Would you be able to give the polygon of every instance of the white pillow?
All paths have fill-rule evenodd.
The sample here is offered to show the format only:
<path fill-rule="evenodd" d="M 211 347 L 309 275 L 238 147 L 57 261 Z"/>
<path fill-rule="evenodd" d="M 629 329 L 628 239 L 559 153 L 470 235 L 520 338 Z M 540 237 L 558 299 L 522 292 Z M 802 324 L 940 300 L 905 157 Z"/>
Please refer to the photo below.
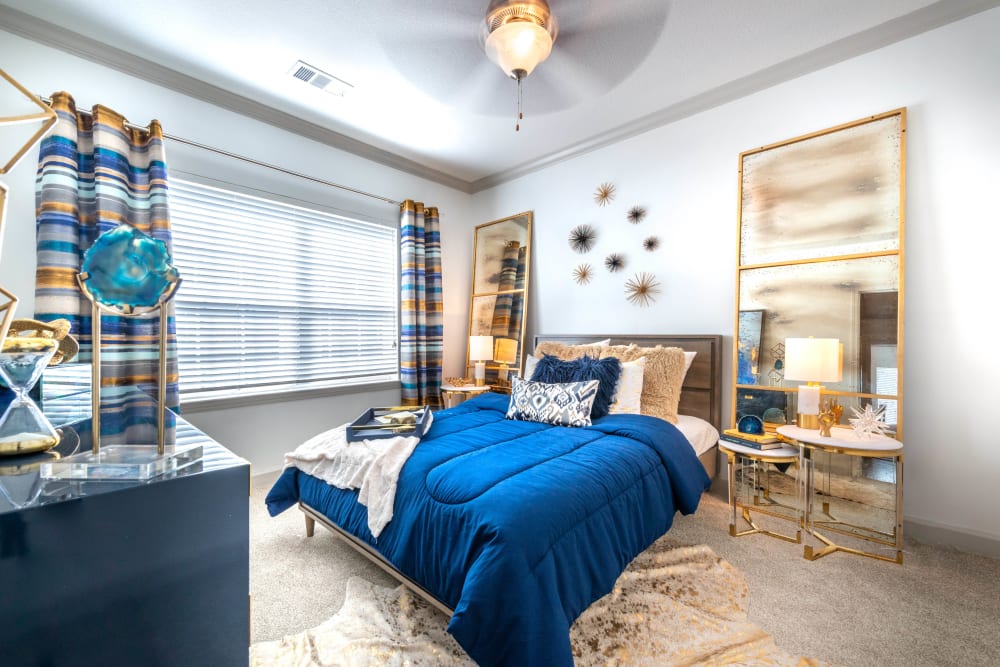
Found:
<path fill-rule="evenodd" d="M 621 413 L 634 414 L 640 414 L 642 390 L 646 357 L 640 357 L 632 361 L 623 362 L 620 376 L 616 385 L 614 396 L 609 409 L 609 414 Z"/>
<path fill-rule="evenodd" d="M 685 415 L 678 415 L 677 427 L 688 440 L 698 457 L 718 443 L 720 434 L 709 422 L 693 416 Z"/>
<path fill-rule="evenodd" d="M 522 377 L 524 380 L 530 380 L 534 372 L 536 366 L 540 358 L 530 354 L 525 357 L 524 371 Z"/>
<path fill-rule="evenodd" d="M 684 371 L 685 377 L 689 370 L 697 353 L 693 351 L 684 351 L 685 359 L 685 367 Z"/>

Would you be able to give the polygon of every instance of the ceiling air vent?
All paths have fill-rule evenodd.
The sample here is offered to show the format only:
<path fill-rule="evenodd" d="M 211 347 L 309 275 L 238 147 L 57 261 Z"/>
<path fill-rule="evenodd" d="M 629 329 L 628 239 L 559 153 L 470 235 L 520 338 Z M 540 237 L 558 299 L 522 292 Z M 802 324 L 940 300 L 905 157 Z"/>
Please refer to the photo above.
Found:
<path fill-rule="evenodd" d="M 354 86 L 332 75 L 322 71 L 302 61 L 297 61 L 289 71 L 289 74 L 295 78 L 321 89 L 330 94 L 341 97 Z"/>

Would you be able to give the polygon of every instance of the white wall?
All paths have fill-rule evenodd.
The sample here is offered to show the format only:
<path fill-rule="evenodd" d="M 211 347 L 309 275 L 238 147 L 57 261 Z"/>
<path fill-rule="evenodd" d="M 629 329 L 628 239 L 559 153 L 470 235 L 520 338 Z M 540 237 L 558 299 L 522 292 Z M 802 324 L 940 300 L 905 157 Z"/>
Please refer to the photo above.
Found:
<path fill-rule="evenodd" d="M 397 200 L 410 198 L 440 207 L 444 281 L 446 369 L 460 369 L 464 361 L 467 307 L 472 241 L 469 195 L 320 144 L 19 37 L 0 30 L 0 66 L 32 92 L 46 96 L 57 90 L 68 90 L 81 106 L 100 103 L 112 107 L 140 125 L 158 117 L 167 133 Z M 283 453 L 312 435 L 355 417 L 367 406 L 398 402 L 398 389 L 219 410 L 185 409 L 185 417 L 218 441 L 252 462 L 254 474 L 281 468 Z M 191 173 L 268 190 L 370 218 L 398 221 L 397 207 L 325 187 L 167 141 L 168 170 L 181 177 Z M 20 297 L 19 316 L 26 317 L 33 313 L 34 267 L 34 173 L 37 160 L 36 148 L 2 179 L 11 188 L 0 267 L 0 283 Z"/>
<path fill-rule="evenodd" d="M 531 208 L 535 213 L 530 327 L 540 333 L 718 333 L 726 336 L 724 397 L 731 391 L 731 355 L 734 309 L 739 152 L 903 106 L 908 109 L 905 250 L 905 514 L 910 532 L 1000 554 L 1000 516 L 988 494 L 1000 486 L 1000 448 L 995 444 L 992 383 L 1000 377 L 1000 355 L 992 347 L 998 227 L 995 190 L 1000 182 L 1000 9 L 996 9 L 812 74 L 475 195 L 476 217 L 483 221 Z M 591 285 L 579 288 L 571 279 L 571 270 L 585 258 L 572 252 L 566 240 L 571 227 L 590 222 L 602 233 L 596 249 L 585 257 L 597 270 Z M 624 277 L 638 270 L 653 271 L 664 287 L 654 306 L 645 310 L 626 303 L 622 290 Z M 632 266 L 612 279 L 599 262 L 615 249 L 627 252 Z M 611 207 L 598 208 L 591 199 L 595 187 L 606 180 L 616 184 L 618 194 Z M 655 232 L 664 243 L 655 260 L 638 247 L 639 239 Z M 647 220 L 633 228 L 624 215 L 633 203 L 649 207 Z"/>
<path fill-rule="evenodd" d="M 993 550 L 1000 539 L 1000 518 L 987 494 L 1000 486 L 1000 451 L 991 435 L 991 380 L 1000 377 L 1000 363 L 990 344 L 998 223 L 992 190 L 1000 181 L 1000 91 L 996 65 L 1000 60 L 1000 8 L 970 18 L 544 170 L 471 197 L 315 143 L 0 31 L 0 64 L 35 93 L 67 89 L 83 103 L 107 103 L 138 123 L 156 115 L 168 132 L 395 198 L 413 197 L 442 207 L 445 285 L 445 375 L 461 373 L 464 356 L 473 226 L 527 209 L 535 212 L 529 329 L 546 333 L 724 333 L 725 390 L 728 396 L 734 311 L 738 153 L 745 150 L 902 106 L 908 107 L 904 408 L 906 425 L 905 512 L 909 533 L 951 537 L 953 544 Z M 255 474 L 278 467 L 282 451 L 319 430 L 346 419 L 383 396 L 362 394 L 188 415 L 208 433 L 255 463 Z M 33 286 L 33 156 L 4 178 L 12 189 L 0 281 L 30 303 Z M 585 221 L 603 232 L 597 248 L 586 257 L 597 271 L 595 281 L 583 289 L 571 281 L 570 272 L 583 258 L 568 250 L 568 230 Z M 623 279 L 638 270 L 654 271 L 663 289 L 653 307 L 643 310 L 624 302 Z M 608 278 L 599 259 L 612 250 L 626 250 L 631 264 L 615 281 Z M 619 189 L 612 207 L 599 209 L 591 201 L 595 187 L 608 180 Z M 172 169 L 198 171 L 198 159 L 168 145 Z M 634 228 L 624 221 L 625 210 L 635 203 L 649 208 L 647 220 Z M 652 256 L 639 249 L 640 239 L 655 232 L 662 239 L 661 251 Z M 348 211 L 365 205 L 354 198 L 333 203 Z"/>

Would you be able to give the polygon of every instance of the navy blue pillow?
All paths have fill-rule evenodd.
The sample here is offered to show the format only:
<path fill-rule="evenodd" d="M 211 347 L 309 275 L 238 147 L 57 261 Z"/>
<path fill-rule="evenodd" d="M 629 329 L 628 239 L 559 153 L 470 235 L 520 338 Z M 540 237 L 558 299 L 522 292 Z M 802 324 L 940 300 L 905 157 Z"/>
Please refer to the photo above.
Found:
<path fill-rule="evenodd" d="M 615 389 L 621 372 L 621 363 L 617 358 L 611 357 L 597 359 L 585 355 L 575 360 L 569 361 L 562 360 L 555 356 L 546 354 L 538 362 L 530 380 L 537 382 L 556 383 L 579 382 L 593 380 L 599 380 L 599 386 L 590 417 L 594 419 L 607 415 L 614 396 Z"/>

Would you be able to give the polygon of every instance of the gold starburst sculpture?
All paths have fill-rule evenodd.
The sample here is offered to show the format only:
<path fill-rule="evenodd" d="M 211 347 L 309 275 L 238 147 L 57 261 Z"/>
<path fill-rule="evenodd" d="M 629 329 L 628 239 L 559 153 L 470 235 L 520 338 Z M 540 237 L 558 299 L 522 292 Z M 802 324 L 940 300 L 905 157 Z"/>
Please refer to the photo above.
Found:
<path fill-rule="evenodd" d="M 626 282 L 625 289 L 628 301 L 636 305 L 643 307 L 649 306 L 655 299 L 652 297 L 660 292 L 659 284 L 651 273 L 641 272 Z"/>
<path fill-rule="evenodd" d="M 573 272 L 573 277 L 577 284 L 584 285 L 590 282 L 593 275 L 591 264 L 584 263 L 576 267 Z"/>
<path fill-rule="evenodd" d="M 606 182 L 599 185 L 594 195 L 595 203 L 602 207 L 606 206 L 615 198 L 615 187 L 611 182 Z"/>
<path fill-rule="evenodd" d="M 647 212 L 644 206 L 634 206 L 628 210 L 627 217 L 628 221 L 633 224 L 639 224 L 645 217 Z"/>

